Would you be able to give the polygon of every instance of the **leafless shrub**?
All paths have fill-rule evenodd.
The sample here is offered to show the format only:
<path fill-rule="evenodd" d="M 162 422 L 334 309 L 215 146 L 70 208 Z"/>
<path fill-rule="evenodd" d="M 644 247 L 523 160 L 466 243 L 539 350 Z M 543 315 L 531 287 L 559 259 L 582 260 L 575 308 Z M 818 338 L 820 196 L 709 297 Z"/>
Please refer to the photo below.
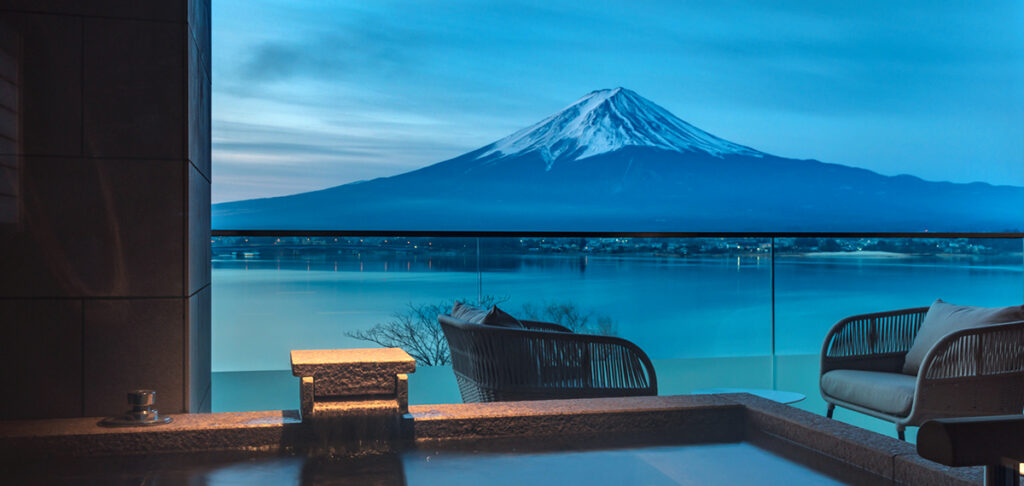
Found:
<path fill-rule="evenodd" d="M 521 317 L 530 320 L 550 322 L 564 326 L 577 333 L 607 335 L 612 336 L 617 335 L 617 326 L 609 316 L 603 315 L 595 315 L 594 311 L 584 312 L 576 303 L 569 301 L 546 301 L 540 305 L 530 303 L 524 304 L 521 308 Z"/>
<path fill-rule="evenodd" d="M 384 347 L 400 347 L 417 361 L 418 365 L 431 366 L 449 364 L 451 360 L 450 351 L 443 333 L 437 321 L 437 315 L 450 313 L 453 302 L 442 302 L 435 304 L 408 304 L 405 310 L 394 313 L 389 321 L 377 324 L 370 329 L 351 331 L 344 333 L 349 337 L 374 343 Z M 552 302 L 537 305 L 530 303 L 523 305 L 520 317 L 530 320 L 551 322 L 567 327 L 574 332 L 605 335 L 617 335 L 617 326 L 609 316 L 597 316 L 592 312 L 584 312 L 572 301 Z M 486 295 L 478 305 L 488 307 L 505 302 L 508 298 L 498 298 Z"/>
<path fill-rule="evenodd" d="M 449 364 L 451 358 L 446 339 L 437 321 L 437 315 L 449 313 L 453 304 L 452 300 L 435 304 L 417 304 L 409 303 L 404 311 L 395 312 L 389 321 L 377 324 L 370 329 L 351 331 L 344 333 L 349 337 L 378 344 L 383 347 L 400 347 L 417 361 L 418 365 L 431 366 Z M 479 304 L 482 307 L 489 307 L 506 300 L 486 295 Z M 462 302 L 475 302 L 475 299 L 463 299 Z"/>
<path fill-rule="evenodd" d="M 370 329 L 345 332 L 347 336 L 357 339 L 372 342 L 384 347 L 400 347 L 416 360 L 418 364 L 429 366 L 444 365 L 450 363 L 450 355 L 446 340 L 436 319 L 438 315 L 449 312 L 452 305 L 440 304 L 414 304 L 410 303 L 405 311 L 395 313 L 389 321 L 377 324 Z"/>

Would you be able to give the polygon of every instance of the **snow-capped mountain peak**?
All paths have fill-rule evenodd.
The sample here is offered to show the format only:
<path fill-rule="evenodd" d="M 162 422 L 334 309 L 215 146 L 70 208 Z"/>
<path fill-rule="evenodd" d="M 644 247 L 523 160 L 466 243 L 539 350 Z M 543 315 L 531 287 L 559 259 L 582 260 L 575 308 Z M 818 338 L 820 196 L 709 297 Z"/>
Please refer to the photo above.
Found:
<path fill-rule="evenodd" d="M 719 157 L 731 154 L 762 156 L 762 152 L 714 136 L 678 118 L 663 108 L 628 89 L 618 88 L 593 91 L 562 110 L 529 127 L 521 130 L 486 147 L 477 158 L 504 157 L 524 154 L 536 151 L 545 160 L 548 170 L 558 161 L 582 159 L 617 150 L 628 146 L 651 147 L 680 152 L 700 151 Z"/>

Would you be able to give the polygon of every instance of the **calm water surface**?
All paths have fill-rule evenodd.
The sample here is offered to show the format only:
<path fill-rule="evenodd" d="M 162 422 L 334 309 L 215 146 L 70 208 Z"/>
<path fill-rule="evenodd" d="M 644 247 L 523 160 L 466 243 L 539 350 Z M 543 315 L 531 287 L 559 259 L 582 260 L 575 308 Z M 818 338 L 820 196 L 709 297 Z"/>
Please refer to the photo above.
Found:
<path fill-rule="evenodd" d="M 485 256 L 477 269 L 476 253 L 436 255 L 362 253 L 310 260 L 215 260 L 213 266 L 213 371 L 288 370 L 290 349 L 364 347 L 373 345 L 344 336 L 346 331 L 369 328 L 412 304 L 439 303 L 457 298 L 474 300 L 479 293 L 507 300 L 501 306 L 515 315 L 523 305 L 571 301 L 587 312 L 613 318 L 618 335 L 636 343 L 655 360 L 739 356 L 765 356 L 771 352 L 771 263 L 766 257 L 676 258 L 538 255 Z M 779 354 L 816 354 L 829 327 L 842 317 L 858 313 L 929 305 L 936 297 L 955 303 L 989 306 L 1018 304 L 1024 301 L 1024 274 L 1019 255 L 1001 257 L 939 258 L 779 257 L 776 261 L 776 349 Z"/>

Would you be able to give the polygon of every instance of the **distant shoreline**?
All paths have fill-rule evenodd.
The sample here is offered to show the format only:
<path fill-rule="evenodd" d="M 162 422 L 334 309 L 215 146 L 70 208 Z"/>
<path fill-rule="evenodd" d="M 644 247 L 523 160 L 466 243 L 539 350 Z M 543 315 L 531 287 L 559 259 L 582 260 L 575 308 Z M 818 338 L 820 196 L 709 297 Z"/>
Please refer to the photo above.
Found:
<path fill-rule="evenodd" d="M 833 251 L 831 252 L 808 252 L 800 253 L 800 256 L 811 258 L 836 257 L 881 258 L 911 258 L 911 254 L 905 253 L 882 251 Z"/>

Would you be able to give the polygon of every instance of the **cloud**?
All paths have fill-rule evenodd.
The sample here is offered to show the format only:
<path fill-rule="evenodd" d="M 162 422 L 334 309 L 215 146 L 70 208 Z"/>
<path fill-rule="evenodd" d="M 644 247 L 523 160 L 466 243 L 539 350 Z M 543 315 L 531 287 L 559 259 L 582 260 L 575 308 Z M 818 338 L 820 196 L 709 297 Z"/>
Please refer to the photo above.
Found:
<path fill-rule="evenodd" d="M 279 142 L 213 142 L 213 151 L 221 153 L 254 153 L 278 155 L 289 155 L 306 156 L 310 155 L 323 156 L 366 156 L 371 154 L 370 151 L 314 144 L 310 144 Z"/>
<path fill-rule="evenodd" d="M 220 202 L 257 197 L 271 197 L 321 189 L 365 179 L 394 175 L 448 159 L 465 152 L 465 147 L 435 140 L 430 137 L 389 138 L 383 135 L 370 137 L 349 134 L 344 131 L 335 132 L 249 123 L 217 121 L 215 125 L 212 155 L 214 169 L 213 202 Z"/>
<path fill-rule="evenodd" d="M 258 82 L 277 81 L 289 78 L 299 74 L 311 64 L 307 51 L 300 45 L 290 45 L 283 43 L 276 43 L 268 42 L 254 48 L 252 54 L 239 68 L 241 78 Z"/>
<path fill-rule="evenodd" d="M 334 15 L 327 19 L 309 18 L 309 23 L 295 30 L 294 34 L 286 37 L 260 40 L 247 50 L 235 68 L 236 77 L 256 84 L 273 83 L 304 78 L 342 81 L 370 73 L 375 76 L 394 75 L 414 69 L 418 61 L 417 52 L 431 43 L 430 38 L 413 25 L 394 24 L 384 16 L 361 12 L 343 12 L 345 15 Z"/>

